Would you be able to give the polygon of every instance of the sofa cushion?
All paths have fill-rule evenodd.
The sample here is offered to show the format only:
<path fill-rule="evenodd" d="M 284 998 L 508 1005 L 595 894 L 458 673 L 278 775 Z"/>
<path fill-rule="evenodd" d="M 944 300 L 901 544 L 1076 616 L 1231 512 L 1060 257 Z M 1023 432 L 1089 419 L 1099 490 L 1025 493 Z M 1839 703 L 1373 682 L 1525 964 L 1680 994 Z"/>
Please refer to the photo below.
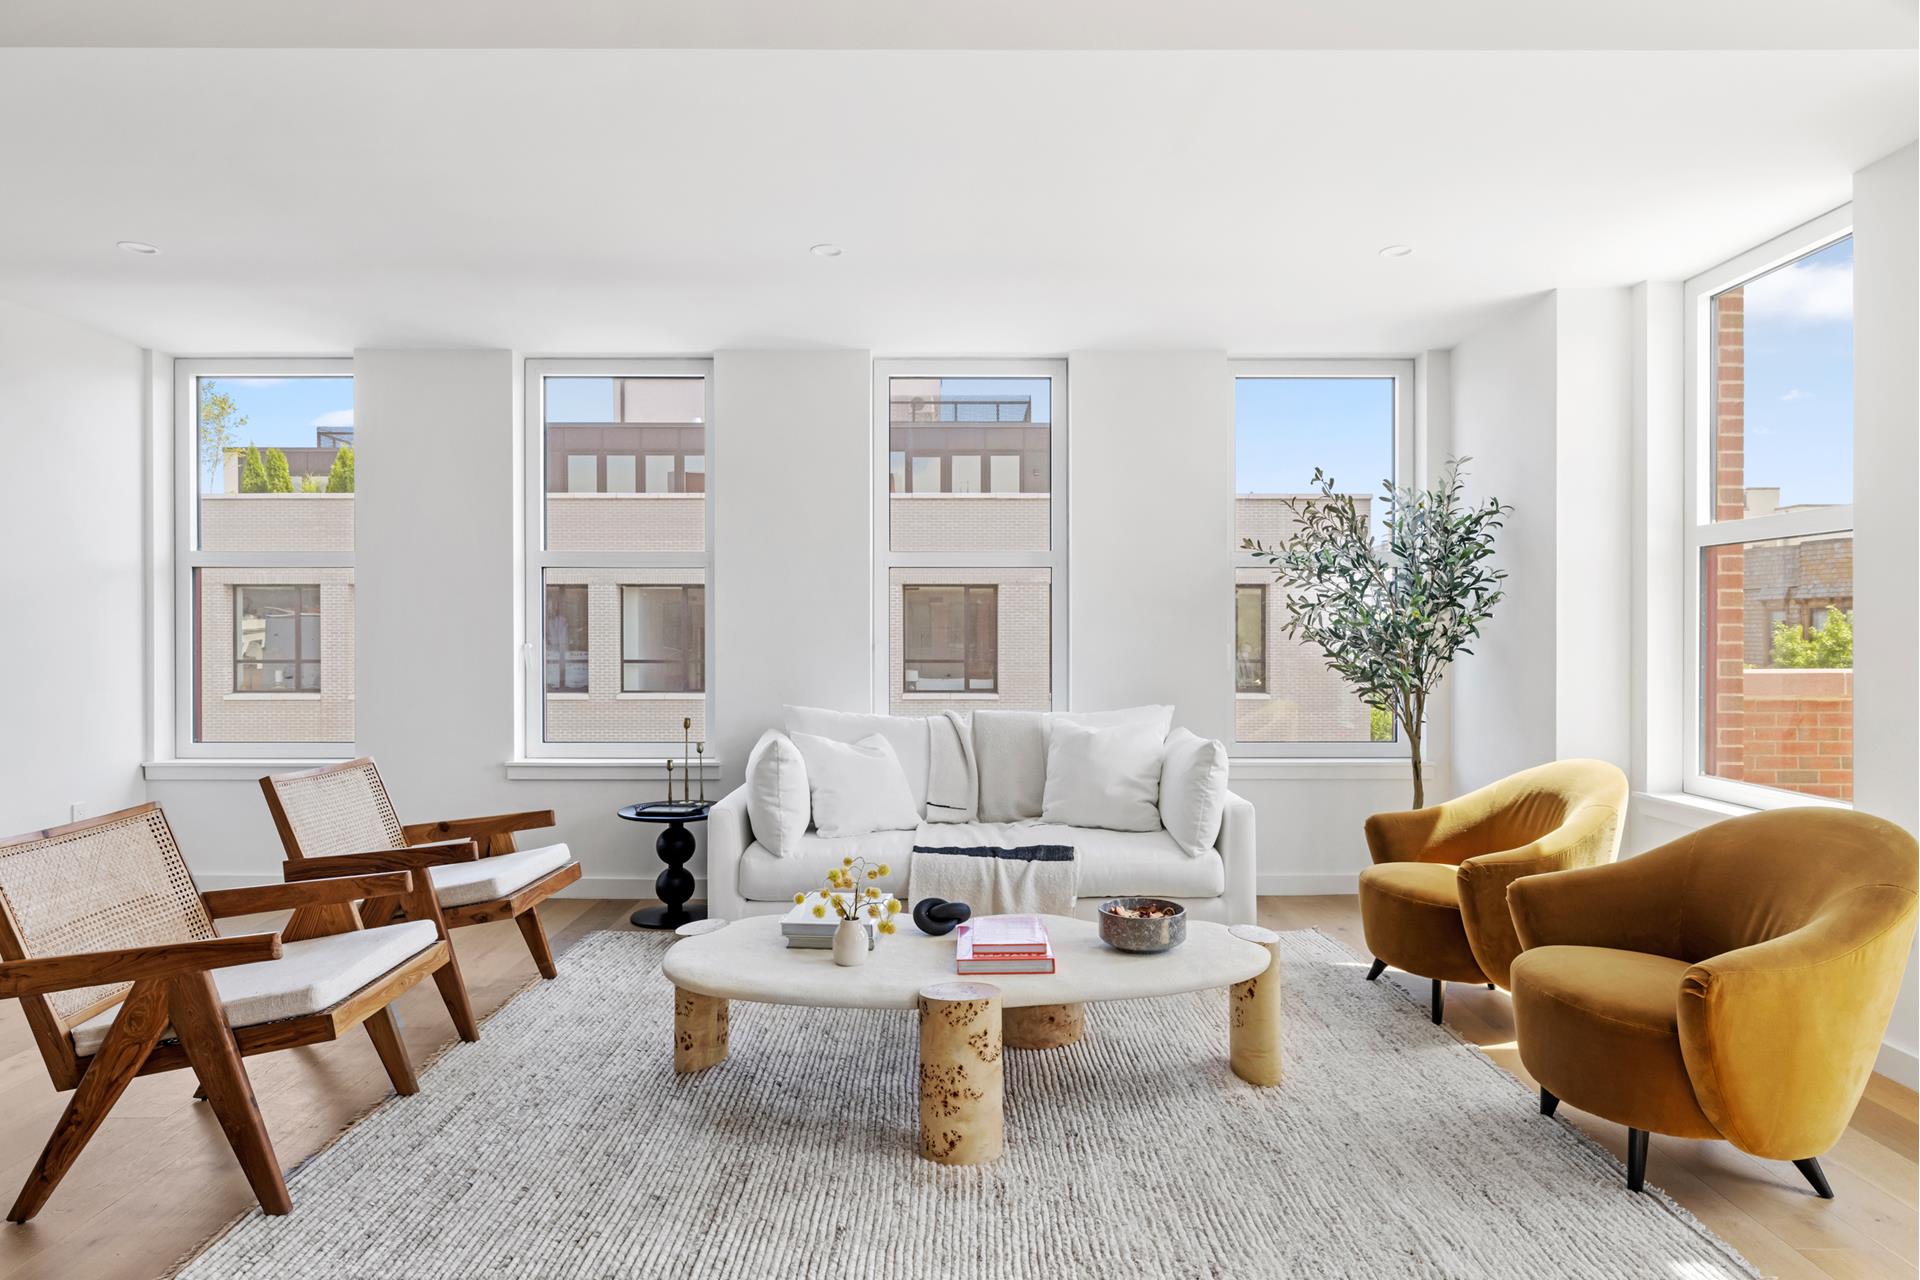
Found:
<path fill-rule="evenodd" d="M 238 1028 L 323 1012 L 438 941 L 436 925 L 424 919 L 282 944 L 283 955 L 278 959 L 210 970 L 230 1025 Z M 70 1033 L 76 1054 L 87 1056 L 99 1050 L 121 1008 L 116 1005 L 73 1027 Z"/>
<path fill-rule="evenodd" d="M 1154 725 L 1137 722 L 1094 728 L 1060 720 L 1050 726 L 1042 820 L 1072 826 L 1148 832 L 1162 827 L 1157 805 L 1164 750 L 1164 733 L 1156 733 Z"/>
<path fill-rule="evenodd" d="M 842 743 L 853 743 L 877 733 L 888 740 L 906 778 L 916 813 L 925 816 L 929 766 L 929 732 L 926 718 L 852 713 L 790 705 L 783 708 L 784 726 L 789 734 L 804 733 Z"/>
<path fill-rule="evenodd" d="M 795 893 L 824 889 L 828 870 L 839 868 L 847 857 L 888 864 L 890 873 L 872 883 L 884 891 L 903 895 L 907 886 L 915 832 L 911 830 L 877 831 L 857 837 L 829 838 L 810 831 L 800 836 L 785 855 L 775 855 L 756 840 L 741 855 L 738 874 L 739 895 L 750 901 L 790 901 Z"/>
<path fill-rule="evenodd" d="M 876 733 L 851 744 L 797 732 L 792 738 L 805 761 L 814 826 L 826 838 L 854 836 L 876 831 L 914 829 L 921 821 L 898 760 L 886 738 Z"/>
<path fill-rule="evenodd" d="M 572 862 L 569 848 L 564 842 L 471 861 L 430 867 L 429 874 L 438 902 L 443 908 L 467 905 L 507 897 L 536 880 Z"/>
<path fill-rule="evenodd" d="M 749 756 L 745 777 L 748 817 L 754 836 L 774 854 L 784 854 L 807 828 L 811 814 L 810 796 L 803 757 L 790 738 L 779 730 L 767 730 Z"/>
<path fill-rule="evenodd" d="M 1153 896 L 1209 899 L 1225 892 L 1225 868 L 1218 850 L 1208 848 L 1197 858 L 1184 851 L 1165 830 L 1134 832 L 1078 828 L 1072 832 L 1079 863 L 1078 897 Z"/>
<path fill-rule="evenodd" d="M 1167 735 L 1160 782 L 1159 807 L 1162 824 L 1185 851 L 1196 856 L 1215 844 L 1221 827 L 1228 790 L 1228 760 L 1225 746 L 1217 740 L 1203 739 L 1181 727 Z"/>
<path fill-rule="evenodd" d="M 1392 862 L 1372 865 L 1361 871 L 1358 886 L 1364 936 L 1372 954 L 1395 968 L 1427 978 L 1449 981 L 1483 983 L 1488 980 L 1472 951 L 1459 908 L 1458 868 L 1448 863 Z"/>

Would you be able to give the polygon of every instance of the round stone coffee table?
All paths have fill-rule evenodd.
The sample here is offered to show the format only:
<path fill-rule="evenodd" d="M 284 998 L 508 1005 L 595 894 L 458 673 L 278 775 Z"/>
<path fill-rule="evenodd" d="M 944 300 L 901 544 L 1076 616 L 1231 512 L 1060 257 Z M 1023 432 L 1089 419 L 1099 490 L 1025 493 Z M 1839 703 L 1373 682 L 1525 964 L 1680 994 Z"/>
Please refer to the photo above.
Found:
<path fill-rule="evenodd" d="M 674 987 L 674 1070 L 685 1073 L 716 1066 L 727 1057 L 729 1001 L 820 1007 L 919 1010 L 921 1155 L 944 1164 L 989 1162 L 1001 1152 L 1001 1047 L 1045 1049 L 1073 1043 L 1084 1028 L 1084 1005 L 1107 1000 L 1147 998 L 1229 986 L 1230 1063 L 1235 1074 L 1255 1085 L 1278 1085 L 1281 1076 L 1278 935 L 1256 927 L 1190 922 L 1186 943 L 1164 954 L 1118 952 L 1100 940 L 1093 922 L 1054 916 L 1044 917 L 1056 958 L 1055 974 L 955 975 L 953 937 L 933 938 L 908 930 L 881 940 L 864 965 L 837 967 L 828 950 L 786 948 L 777 915 L 751 917 L 671 946 L 662 970 Z"/>

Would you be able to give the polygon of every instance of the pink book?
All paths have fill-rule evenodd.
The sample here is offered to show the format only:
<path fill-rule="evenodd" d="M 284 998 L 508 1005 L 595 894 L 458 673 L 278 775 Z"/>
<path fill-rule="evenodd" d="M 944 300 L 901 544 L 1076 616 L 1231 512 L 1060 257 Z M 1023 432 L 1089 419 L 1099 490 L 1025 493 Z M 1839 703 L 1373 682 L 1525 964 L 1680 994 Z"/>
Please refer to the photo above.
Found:
<path fill-rule="evenodd" d="M 1043 921 L 1036 915 L 985 916 L 970 922 L 967 927 L 973 953 L 980 957 L 992 955 L 1046 955 L 1049 951 L 1049 939 Z"/>
<path fill-rule="evenodd" d="M 975 954 L 965 926 L 961 928 L 956 946 L 956 972 L 961 974 L 1030 973 L 1055 973 L 1055 962 L 1050 949 L 1040 952 L 1018 953 L 1002 953 L 980 956 Z"/>

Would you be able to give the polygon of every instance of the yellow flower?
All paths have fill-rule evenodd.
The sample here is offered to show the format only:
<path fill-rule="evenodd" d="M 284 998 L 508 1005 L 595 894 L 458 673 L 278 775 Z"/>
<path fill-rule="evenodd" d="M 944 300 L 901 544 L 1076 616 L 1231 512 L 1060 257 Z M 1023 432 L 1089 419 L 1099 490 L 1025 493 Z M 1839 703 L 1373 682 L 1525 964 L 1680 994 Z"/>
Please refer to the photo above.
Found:
<path fill-rule="evenodd" d="M 866 878 L 870 880 L 877 879 L 879 874 L 878 870 L 870 868 L 866 873 Z"/>
<path fill-rule="evenodd" d="M 842 864 L 843 869 L 852 867 L 854 863 L 854 859 L 850 857 L 844 857 Z"/>
<path fill-rule="evenodd" d="M 897 925 L 889 918 L 881 921 L 877 927 L 880 934 L 891 935 L 897 932 Z"/>
<path fill-rule="evenodd" d="M 870 899 L 876 899 L 880 896 L 880 892 L 877 888 L 869 887 L 866 891 L 866 896 Z"/>
<path fill-rule="evenodd" d="M 793 901 L 797 904 L 803 904 L 807 896 L 805 892 L 797 892 L 794 896 Z"/>
<path fill-rule="evenodd" d="M 885 863 L 881 863 L 878 867 L 878 874 L 882 876 L 889 875 L 890 871 L 889 865 Z"/>
<path fill-rule="evenodd" d="M 901 908 L 901 904 L 899 900 L 895 899 L 890 899 L 886 904 L 887 915 L 891 916 L 897 914 Z"/>
<path fill-rule="evenodd" d="M 812 909 L 812 915 L 816 918 L 824 918 L 826 914 L 826 907 L 822 904 L 815 904 Z"/>

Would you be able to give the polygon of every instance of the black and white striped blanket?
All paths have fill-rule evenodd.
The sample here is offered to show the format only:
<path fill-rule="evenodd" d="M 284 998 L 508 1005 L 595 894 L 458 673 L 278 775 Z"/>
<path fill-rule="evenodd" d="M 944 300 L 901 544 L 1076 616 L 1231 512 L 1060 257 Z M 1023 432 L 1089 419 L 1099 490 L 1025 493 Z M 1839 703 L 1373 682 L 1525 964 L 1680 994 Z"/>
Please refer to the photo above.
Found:
<path fill-rule="evenodd" d="M 916 901 L 930 896 L 970 904 L 975 915 L 1020 913 L 1070 915 L 1077 892 L 1078 861 L 1070 827 L 1052 824 L 922 823 L 916 832 L 909 879 L 910 896 Z"/>

